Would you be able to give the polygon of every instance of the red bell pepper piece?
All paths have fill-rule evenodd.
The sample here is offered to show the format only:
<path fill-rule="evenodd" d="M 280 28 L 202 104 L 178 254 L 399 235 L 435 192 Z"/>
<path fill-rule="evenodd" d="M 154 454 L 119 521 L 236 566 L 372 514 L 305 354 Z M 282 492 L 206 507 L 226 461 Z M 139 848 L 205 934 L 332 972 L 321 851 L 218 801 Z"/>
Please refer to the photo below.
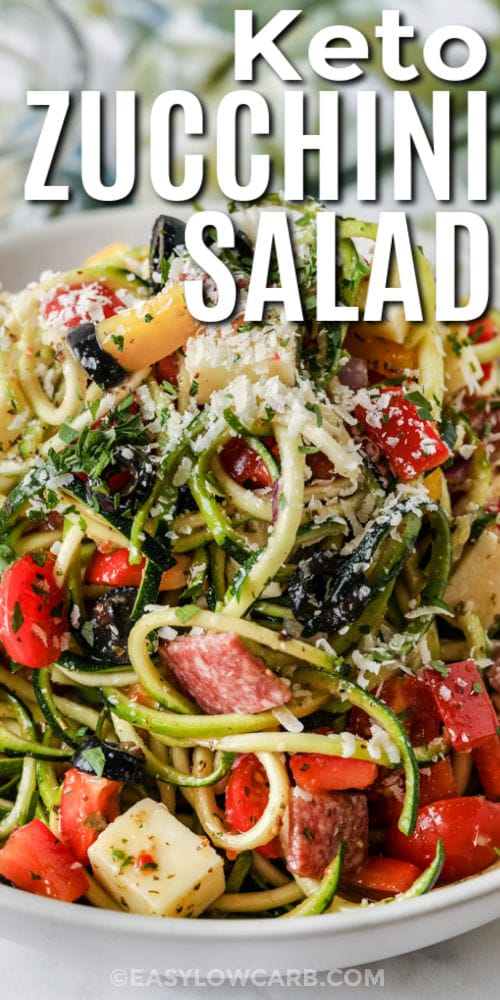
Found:
<path fill-rule="evenodd" d="M 289 764 L 295 783 L 304 790 L 313 794 L 321 792 L 352 789 L 363 789 L 373 784 L 378 774 L 378 765 L 370 761 L 312 753 L 296 753 L 290 756 Z"/>
<path fill-rule="evenodd" d="M 404 481 L 409 481 L 425 472 L 440 466 L 450 457 L 451 453 L 448 447 L 438 434 L 434 422 L 420 417 L 416 405 L 405 397 L 400 387 L 381 390 L 378 394 L 366 395 L 367 405 L 356 405 L 355 413 L 368 437 L 375 442 L 385 456 L 393 473 Z"/>
<path fill-rule="evenodd" d="M 241 437 L 232 437 L 226 444 L 222 450 L 220 456 L 221 462 L 225 470 L 238 484 L 243 485 L 248 482 L 252 488 L 267 487 L 272 486 L 272 478 L 264 461 L 252 447 Z"/>
<path fill-rule="evenodd" d="M 421 807 L 429 804 L 433 802 L 456 797 L 457 793 L 451 762 L 449 756 L 445 759 L 420 769 L 420 791 L 419 804 Z"/>
<path fill-rule="evenodd" d="M 486 795 L 489 799 L 495 799 L 500 798 L 500 737 L 496 734 L 484 740 L 473 752 L 473 758 L 484 790 Z"/>
<path fill-rule="evenodd" d="M 72 903 L 86 893 L 89 887 L 89 881 L 81 865 L 66 846 L 58 840 L 47 826 L 37 818 L 27 824 L 14 830 L 0 852 L 0 874 L 14 884 L 17 888 L 38 895 Z"/>
<path fill-rule="evenodd" d="M 252 828 L 262 815 L 267 804 L 269 793 L 269 788 L 265 770 L 254 754 L 246 754 L 239 757 L 232 769 L 226 788 L 226 796 L 225 803 L 227 820 L 234 831 L 245 832 Z M 276 858 L 281 856 L 281 848 L 279 836 L 275 836 L 270 842 L 257 848 L 258 852 L 270 858 Z"/>
<path fill-rule="evenodd" d="M 441 722 L 432 697 L 425 684 L 415 676 L 407 675 L 396 675 L 385 680 L 377 696 L 399 717 L 405 728 L 413 745 L 427 744 L 440 735 Z M 349 713 L 349 730 L 368 739 L 371 735 L 371 721 L 368 715 L 360 709 L 354 708 Z"/>
<path fill-rule="evenodd" d="M 494 707 L 484 685 L 474 660 L 470 659 L 446 665 L 446 675 L 433 669 L 429 669 L 424 672 L 425 682 L 434 697 L 435 705 L 448 732 L 453 747 L 460 751 L 468 751 L 478 746 L 486 739 L 496 734 L 498 722 Z"/>
<path fill-rule="evenodd" d="M 347 885 L 357 887 L 372 898 L 379 898 L 390 895 L 395 895 L 407 891 L 421 874 L 422 870 L 412 863 L 398 859 L 379 856 L 369 856 L 365 862 L 356 871 L 348 874 Z"/>
<path fill-rule="evenodd" d="M 61 797 L 60 820 L 61 837 L 68 846 L 77 860 L 84 864 L 88 864 L 88 849 L 96 840 L 99 835 L 119 814 L 119 798 L 123 786 L 120 782 L 81 772 L 71 767 L 65 774 Z"/>
<path fill-rule="evenodd" d="M 445 860 L 439 881 L 443 883 L 455 881 L 480 872 L 496 860 L 500 846 L 500 803 L 494 803 L 477 796 L 455 798 L 431 804 L 419 809 L 414 833 L 408 836 L 400 832 L 395 821 L 389 828 L 386 840 L 386 850 L 389 856 L 408 861 L 423 869 L 429 865 L 435 855 L 438 839 L 442 838 L 445 852 Z"/>

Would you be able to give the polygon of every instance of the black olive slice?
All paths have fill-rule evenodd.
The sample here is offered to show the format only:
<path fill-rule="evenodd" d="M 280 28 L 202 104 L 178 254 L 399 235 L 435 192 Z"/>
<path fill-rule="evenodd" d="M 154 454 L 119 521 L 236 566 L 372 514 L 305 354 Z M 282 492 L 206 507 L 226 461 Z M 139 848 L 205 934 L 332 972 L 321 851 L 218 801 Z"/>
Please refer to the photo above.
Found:
<path fill-rule="evenodd" d="M 130 374 L 123 369 L 115 359 L 103 349 L 97 336 L 95 324 L 89 322 L 85 322 L 73 328 L 67 335 L 66 340 L 73 353 L 92 380 L 102 389 L 109 389 L 123 381 Z"/>
<path fill-rule="evenodd" d="M 166 279 L 165 266 L 177 246 L 183 246 L 185 238 L 185 223 L 181 220 L 161 214 L 156 220 L 153 227 L 150 244 L 150 283 L 155 293 L 159 292 L 164 286 Z"/>
<path fill-rule="evenodd" d="M 144 779 L 144 771 L 145 759 L 144 754 L 140 748 L 127 749 L 120 745 L 108 740 L 100 740 L 96 737 L 90 737 L 83 742 L 73 757 L 72 766 L 84 773 L 97 775 L 113 780 L 131 784 L 140 784 Z"/>
<path fill-rule="evenodd" d="M 293 612 L 298 621 L 304 625 L 303 634 L 306 638 L 320 631 L 333 632 L 355 620 L 369 603 L 373 596 L 363 573 L 352 571 L 346 579 L 345 569 L 348 565 L 348 560 L 334 551 L 320 550 L 309 557 L 300 561 L 289 582 L 288 595 Z"/>
<path fill-rule="evenodd" d="M 132 626 L 131 616 L 137 595 L 137 589 L 133 587 L 120 587 L 109 590 L 88 607 L 89 622 L 86 623 L 85 633 L 87 638 L 79 635 L 79 641 L 89 650 L 91 658 L 100 662 L 120 665 L 129 664 L 128 645 L 128 639 Z"/>
<path fill-rule="evenodd" d="M 100 509 L 105 513 L 111 514 L 115 513 L 122 514 L 132 512 L 146 500 L 152 490 L 154 482 L 154 469 L 150 460 L 146 458 L 141 450 L 130 445 L 117 447 L 115 451 L 113 464 L 104 469 L 99 478 L 89 476 L 86 485 L 86 492 L 89 503 L 97 502 Z"/>

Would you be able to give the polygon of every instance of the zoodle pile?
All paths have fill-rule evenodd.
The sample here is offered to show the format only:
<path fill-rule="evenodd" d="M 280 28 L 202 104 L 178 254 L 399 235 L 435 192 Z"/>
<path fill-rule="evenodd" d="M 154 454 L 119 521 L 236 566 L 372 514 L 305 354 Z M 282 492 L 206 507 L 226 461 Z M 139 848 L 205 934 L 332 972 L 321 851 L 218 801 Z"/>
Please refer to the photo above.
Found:
<path fill-rule="evenodd" d="M 229 206 L 236 234 L 234 250 L 213 249 L 236 277 L 238 304 L 230 321 L 203 326 L 187 312 L 185 283 L 203 276 L 206 301 L 215 301 L 216 289 L 185 251 L 183 222 L 160 215 L 148 247 L 112 244 L 69 273 L 46 273 L 20 293 L 1 293 L 0 508 L 0 874 L 6 883 L 41 896 L 158 916 L 197 917 L 312 915 L 413 896 L 479 872 L 494 863 L 500 850 L 500 711 L 499 486 L 500 397 L 496 359 L 500 353 L 500 322 L 494 312 L 467 326 L 435 322 L 433 271 L 419 247 L 413 250 L 425 304 L 425 321 L 411 324 L 394 305 L 381 323 L 332 323 L 315 321 L 315 219 L 322 206 L 311 200 L 298 207 L 271 195 L 258 207 Z M 286 207 L 293 228 L 297 271 L 306 318 L 302 324 L 287 322 L 280 304 L 269 305 L 261 324 L 244 321 L 259 207 Z M 376 224 L 341 219 L 337 275 L 338 302 L 364 307 Z"/>

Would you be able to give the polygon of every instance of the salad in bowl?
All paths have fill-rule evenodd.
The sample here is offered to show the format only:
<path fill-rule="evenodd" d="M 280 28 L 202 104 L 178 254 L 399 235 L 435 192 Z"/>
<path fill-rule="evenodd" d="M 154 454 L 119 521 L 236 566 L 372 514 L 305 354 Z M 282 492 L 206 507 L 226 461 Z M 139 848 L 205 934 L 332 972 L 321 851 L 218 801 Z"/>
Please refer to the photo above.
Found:
<path fill-rule="evenodd" d="M 426 295 L 425 321 L 411 324 L 395 306 L 380 323 L 318 322 L 315 318 L 315 219 L 321 205 L 285 206 L 292 227 L 305 322 L 287 322 L 280 304 L 268 305 L 262 323 L 245 321 L 245 303 L 252 270 L 256 207 L 230 206 L 236 236 L 233 250 L 215 249 L 238 283 L 238 302 L 229 321 L 201 324 L 186 310 L 185 285 L 194 278 L 210 284 L 185 249 L 183 221 L 160 215 L 146 247 L 112 243 L 68 273 L 46 272 L 20 292 L 1 294 L 0 457 L 0 876 L 15 889 L 70 902 L 161 917 L 286 917 L 328 914 L 415 896 L 481 872 L 494 863 L 500 848 L 500 711 L 499 484 L 499 319 L 495 311 L 467 326 L 438 323 L 434 317 L 432 269 L 418 247 L 414 255 Z M 340 222 L 337 285 L 339 301 L 363 310 L 376 225 L 345 218 Z"/>

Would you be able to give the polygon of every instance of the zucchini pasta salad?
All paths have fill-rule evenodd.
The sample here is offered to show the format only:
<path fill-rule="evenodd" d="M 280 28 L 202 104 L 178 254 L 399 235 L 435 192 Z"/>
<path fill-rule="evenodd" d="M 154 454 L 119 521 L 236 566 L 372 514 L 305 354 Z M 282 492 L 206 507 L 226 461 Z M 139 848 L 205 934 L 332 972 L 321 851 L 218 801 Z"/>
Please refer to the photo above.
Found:
<path fill-rule="evenodd" d="M 496 360 L 500 352 L 500 320 L 495 311 L 466 327 L 435 322 L 433 272 L 419 247 L 414 250 L 427 318 L 412 325 L 395 306 L 380 323 L 320 323 L 315 320 L 315 220 L 320 204 L 285 206 L 273 195 L 259 206 L 281 205 L 290 213 L 305 322 L 288 323 L 279 304 L 269 305 L 261 324 L 244 322 L 259 207 L 230 206 L 236 234 L 234 250 L 215 250 L 238 282 L 238 308 L 225 323 L 202 325 L 186 310 L 185 283 L 203 277 L 207 299 L 217 292 L 186 252 L 184 223 L 167 215 L 156 219 L 150 245 L 137 249 L 114 243 L 68 273 L 45 273 L 21 292 L 1 294 L 0 458 L 0 876 L 9 886 L 61 900 L 134 913 L 176 917 L 307 916 L 406 898 L 478 873 L 494 863 L 500 850 L 500 599 L 499 488 L 500 396 Z M 339 301 L 364 308 L 376 224 L 341 219 L 336 277 Z"/>

